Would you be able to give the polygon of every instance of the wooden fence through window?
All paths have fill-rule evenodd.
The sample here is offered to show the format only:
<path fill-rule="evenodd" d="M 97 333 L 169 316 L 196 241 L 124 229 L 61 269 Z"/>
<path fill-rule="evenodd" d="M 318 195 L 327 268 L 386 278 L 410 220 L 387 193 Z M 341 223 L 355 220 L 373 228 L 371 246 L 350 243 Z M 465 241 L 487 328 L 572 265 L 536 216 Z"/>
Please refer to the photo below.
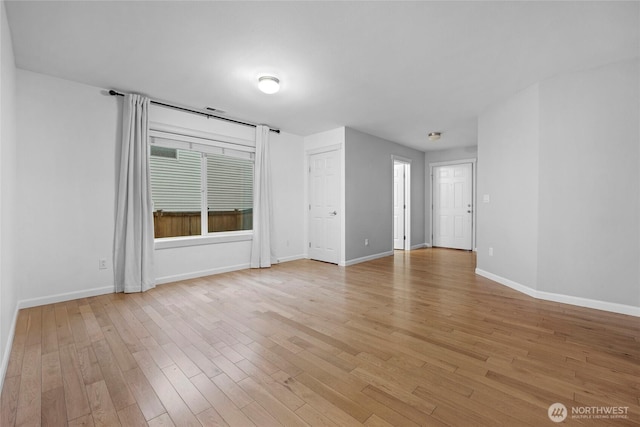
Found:
<path fill-rule="evenodd" d="M 201 217 L 200 212 L 169 212 L 161 210 L 154 212 L 154 238 L 201 235 Z M 222 211 L 210 211 L 208 214 L 208 232 L 213 232 L 246 230 L 252 230 L 252 209 L 244 210 Z"/>

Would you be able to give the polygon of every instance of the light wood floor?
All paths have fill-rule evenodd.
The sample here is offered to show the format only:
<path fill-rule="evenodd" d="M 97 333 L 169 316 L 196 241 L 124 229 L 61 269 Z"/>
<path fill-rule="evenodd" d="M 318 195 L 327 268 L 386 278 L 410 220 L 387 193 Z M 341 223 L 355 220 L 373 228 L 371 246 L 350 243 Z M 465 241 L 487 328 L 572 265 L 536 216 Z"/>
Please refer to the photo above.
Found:
<path fill-rule="evenodd" d="M 542 301 L 537 301 L 474 274 L 474 254 L 449 250 L 423 249 L 345 268 L 306 260 L 286 263 L 267 270 L 241 271 L 161 286 L 144 294 L 113 294 L 22 310 L 19 315 L 13 347 L 1 397 L 1 425 L 138 426 L 192 425 L 269 426 L 327 425 L 410 426 L 419 425 L 488 426 L 553 425 L 547 415 L 548 406 L 557 401 L 571 407 L 628 407 L 627 419 L 566 419 L 566 425 L 638 425 L 640 421 L 640 322 L 637 318 Z"/>

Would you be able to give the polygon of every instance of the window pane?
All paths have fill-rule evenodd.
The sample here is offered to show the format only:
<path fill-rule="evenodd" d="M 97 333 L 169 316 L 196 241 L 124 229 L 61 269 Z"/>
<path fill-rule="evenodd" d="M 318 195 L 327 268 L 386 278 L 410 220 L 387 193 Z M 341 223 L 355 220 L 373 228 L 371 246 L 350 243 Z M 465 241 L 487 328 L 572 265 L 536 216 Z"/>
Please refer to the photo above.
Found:
<path fill-rule="evenodd" d="M 150 171 L 152 195 L 154 206 L 154 238 L 201 235 L 201 153 L 179 149 L 164 149 L 161 155 L 158 150 L 151 151 L 150 162 Z M 175 156 L 170 156 L 168 150 L 175 150 Z"/>
<path fill-rule="evenodd" d="M 211 154 L 207 154 L 207 194 L 208 216 L 208 232 L 244 230 L 252 230 L 253 190 L 253 160 Z"/>

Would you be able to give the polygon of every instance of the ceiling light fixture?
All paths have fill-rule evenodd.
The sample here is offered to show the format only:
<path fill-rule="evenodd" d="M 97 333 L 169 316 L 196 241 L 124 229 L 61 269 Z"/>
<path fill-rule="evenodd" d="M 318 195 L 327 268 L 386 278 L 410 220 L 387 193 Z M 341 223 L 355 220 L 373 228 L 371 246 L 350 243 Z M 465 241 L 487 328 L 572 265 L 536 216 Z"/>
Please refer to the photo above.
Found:
<path fill-rule="evenodd" d="M 429 140 L 434 141 L 439 140 L 441 137 L 441 132 L 430 132 L 428 135 Z"/>
<path fill-rule="evenodd" d="M 279 79 L 273 76 L 264 75 L 266 76 L 261 76 L 258 80 L 258 86 L 261 91 L 267 94 L 273 94 L 279 91 Z"/>

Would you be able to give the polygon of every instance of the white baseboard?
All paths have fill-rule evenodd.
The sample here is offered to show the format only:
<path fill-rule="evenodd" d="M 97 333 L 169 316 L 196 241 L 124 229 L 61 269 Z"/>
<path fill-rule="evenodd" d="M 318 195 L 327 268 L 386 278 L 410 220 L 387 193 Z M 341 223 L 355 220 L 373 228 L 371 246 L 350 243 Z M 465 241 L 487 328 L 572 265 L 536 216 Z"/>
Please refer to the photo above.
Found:
<path fill-rule="evenodd" d="M 9 359 L 11 354 L 17 320 L 19 308 L 17 303 L 16 306 L 10 328 L 8 332 L 7 340 L 5 344 L 5 351 L 3 355 L 2 362 L 0 369 L 0 390 L 2 390 L 6 373 L 8 367 Z"/>
<path fill-rule="evenodd" d="M 633 306 L 622 304 L 596 300 L 585 298 L 554 293 L 543 291 L 539 291 L 502 277 L 486 271 L 476 268 L 475 272 L 479 275 L 511 288 L 534 298 L 588 308 L 596 309 L 611 312 L 633 316 L 640 317 L 640 307 Z"/>
<path fill-rule="evenodd" d="M 113 285 L 109 286 L 78 291 L 64 293 L 41 297 L 23 300 L 18 301 L 18 309 L 28 308 L 33 307 L 67 301 L 71 301 L 71 300 L 107 294 L 116 292 Z"/>
<path fill-rule="evenodd" d="M 167 276 L 156 278 L 156 284 L 163 284 L 185 280 L 201 277 L 213 275 L 250 268 L 250 264 L 247 263 L 228 266 L 218 268 L 203 270 L 181 274 Z"/>
<path fill-rule="evenodd" d="M 420 243 L 422 244 L 413 245 L 411 246 L 411 250 L 414 250 L 424 248 L 430 248 L 431 246 L 431 244 L 427 243 Z"/>
<path fill-rule="evenodd" d="M 394 254 L 394 250 L 386 252 L 371 255 L 346 261 L 343 266 L 349 266 L 360 263 L 373 260 L 384 257 L 391 256 Z"/>
<path fill-rule="evenodd" d="M 279 257 L 278 259 L 278 263 L 280 263 L 298 260 L 303 259 L 307 258 L 306 257 L 304 254 L 301 254 L 292 256 L 284 257 Z"/>

